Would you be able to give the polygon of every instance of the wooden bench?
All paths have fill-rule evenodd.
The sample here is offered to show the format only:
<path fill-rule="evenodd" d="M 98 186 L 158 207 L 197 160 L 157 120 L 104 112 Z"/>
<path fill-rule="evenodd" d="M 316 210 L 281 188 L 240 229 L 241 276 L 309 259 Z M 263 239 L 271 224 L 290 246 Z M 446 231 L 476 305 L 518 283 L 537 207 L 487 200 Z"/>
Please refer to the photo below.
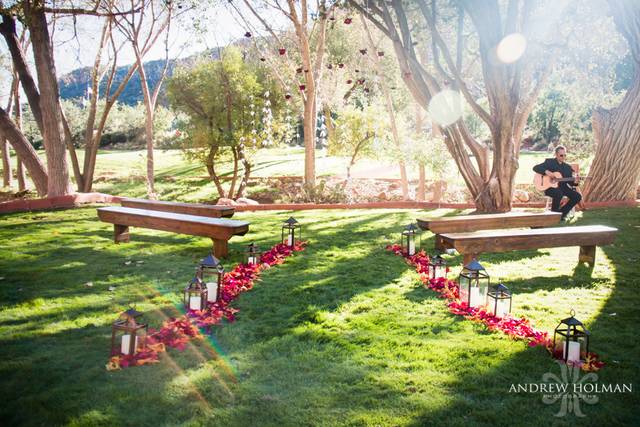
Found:
<path fill-rule="evenodd" d="M 464 233 L 450 233 L 442 234 L 443 245 L 454 248 L 464 257 L 464 265 L 483 253 L 489 253 L 557 247 L 580 246 L 579 262 L 586 262 L 593 266 L 595 262 L 595 254 L 596 246 L 601 246 L 613 243 L 617 232 L 616 228 L 599 225 L 592 225 L 588 226 L 579 226 L 544 228 L 532 230 L 495 230 Z"/>
<path fill-rule="evenodd" d="M 135 208 L 184 214 L 217 218 L 224 217 L 229 218 L 233 216 L 235 212 L 234 208 L 230 206 L 184 203 L 163 201 L 129 198 L 121 200 L 121 206 L 126 207 Z"/>
<path fill-rule="evenodd" d="M 418 226 L 422 229 L 431 231 L 436 235 L 435 248 L 441 251 L 447 249 L 443 244 L 441 234 L 446 233 L 453 233 L 483 230 L 512 228 L 545 227 L 551 226 L 560 222 L 561 218 L 561 213 L 553 212 L 541 212 L 537 213 L 523 212 L 508 212 L 510 213 L 492 214 L 468 215 L 427 219 L 417 219 Z"/>
<path fill-rule="evenodd" d="M 228 240 L 235 235 L 245 235 L 249 229 L 249 222 L 215 218 L 166 212 L 123 207 L 104 207 L 97 210 L 101 221 L 114 224 L 114 239 L 116 243 L 129 241 L 129 226 L 153 229 L 191 235 L 208 237 L 212 239 L 214 246 L 213 251 L 216 257 L 226 257 L 228 253 Z"/>

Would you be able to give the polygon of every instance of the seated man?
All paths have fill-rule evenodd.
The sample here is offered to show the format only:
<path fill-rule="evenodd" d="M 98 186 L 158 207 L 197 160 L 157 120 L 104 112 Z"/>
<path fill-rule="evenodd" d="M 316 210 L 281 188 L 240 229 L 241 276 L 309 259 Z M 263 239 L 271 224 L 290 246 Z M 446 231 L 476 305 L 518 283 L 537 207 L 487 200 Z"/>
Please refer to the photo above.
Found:
<path fill-rule="evenodd" d="M 545 192 L 546 195 L 552 198 L 552 211 L 562 213 L 562 219 L 565 220 L 567 215 L 572 209 L 577 204 L 581 201 L 581 195 L 571 187 L 577 184 L 577 177 L 574 183 L 564 182 L 559 182 L 557 188 L 548 188 Z M 555 148 L 555 158 L 546 159 L 544 162 L 533 167 L 534 172 L 544 175 L 553 176 L 552 172 L 560 172 L 563 178 L 573 178 L 573 170 L 570 165 L 565 162 L 566 158 L 566 150 L 564 146 L 560 145 Z M 564 195 L 570 200 L 561 209 L 560 204 Z"/>

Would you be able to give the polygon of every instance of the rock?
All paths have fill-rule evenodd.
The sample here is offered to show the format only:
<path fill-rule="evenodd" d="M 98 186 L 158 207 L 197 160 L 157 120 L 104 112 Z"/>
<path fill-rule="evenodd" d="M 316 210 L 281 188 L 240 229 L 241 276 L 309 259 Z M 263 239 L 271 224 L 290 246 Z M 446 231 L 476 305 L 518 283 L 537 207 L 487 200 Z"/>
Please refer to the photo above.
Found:
<path fill-rule="evenodd" d="M 257 205 L 261 204 L 257 201 L 249 198 L 243 198 L 238 198 L 235 202 L 239 205 Z"/>
<path fill-rule="evenodd" d="M 239 204 L 234 201 L 234 200 L 226 198 L 219 198 L 216 204 L 218 205 L 227 206 L 235 206 Z"/>
<path fill-rule="evenodd" d="M 530 196 L 528 192 L 524 190 L 515 190 L 514 197 L 515 195 L 515 199 L 521 202 L 525 203 L 529 201 L 530 200 Z"/>
<path fill-rule="evenodd" d="M 88 287 L 93 287 L 93 282 L 89 282 L 85 283 L 85 286 Z"/>

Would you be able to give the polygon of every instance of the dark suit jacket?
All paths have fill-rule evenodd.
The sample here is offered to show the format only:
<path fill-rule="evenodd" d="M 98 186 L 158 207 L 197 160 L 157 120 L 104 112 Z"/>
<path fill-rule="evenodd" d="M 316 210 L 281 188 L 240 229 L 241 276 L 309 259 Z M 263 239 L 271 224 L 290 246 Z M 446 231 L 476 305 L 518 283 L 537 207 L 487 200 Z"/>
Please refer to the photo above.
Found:
<path fill-rule="evenodd" d="M 560 172 L 562 176 L 566 178 L 573 177 L 574 172 L 570 165 L 565 162 L 561 164 L 554 158 L 549 158 L 542 163 L 534 166 L 533 168 L 534 172 L 544 175 L 547 170 L 554 172 Z M 573 184 L 569 182 L 562 182 L 558 185 L 563 188 L 570 189 Z"/>

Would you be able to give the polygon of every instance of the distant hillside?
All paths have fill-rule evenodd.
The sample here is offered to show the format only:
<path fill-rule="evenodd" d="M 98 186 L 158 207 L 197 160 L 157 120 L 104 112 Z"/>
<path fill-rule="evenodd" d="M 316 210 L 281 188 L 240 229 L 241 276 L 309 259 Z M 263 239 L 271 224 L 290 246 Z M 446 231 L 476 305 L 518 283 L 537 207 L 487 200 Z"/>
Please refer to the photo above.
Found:
<path fill-rule="evenodd" d="M 59 81 L 60 95 L 62 99 L 71 99 L 84 97 L 88 87 L 90 80 L 91 67 L 83 67 L 75 70 L 61 77 Z M 119 98 L 119 102 L 131 105 L 134 105 L 143 101 L 139 74 L 136 72 L 130 80 Z M 164 66 L 164 60 L 156 60 L 143 63 L 146 72 L 150 87 L 154 87 L 158 80 Z M 168 71 L 168 75 L 171 76 L 176 65 L 181 65 L 189 63 L 200 57 L 208 56 L 214 59 L 218 59 L 218 55 L 217 48 L 209 51 L 185 58 L 176 60 L 170 60 Z M 117 68 L 116 73 L 112 87 L 112 94 L 116 89 L 128 72 L 129 66 L 122 66 Z M 106 85 L 106 76 L 100 84 L 101 93 L 104 93 Z M 164 99 L 164 90 L 161 91 L 160 100 Z"/>

